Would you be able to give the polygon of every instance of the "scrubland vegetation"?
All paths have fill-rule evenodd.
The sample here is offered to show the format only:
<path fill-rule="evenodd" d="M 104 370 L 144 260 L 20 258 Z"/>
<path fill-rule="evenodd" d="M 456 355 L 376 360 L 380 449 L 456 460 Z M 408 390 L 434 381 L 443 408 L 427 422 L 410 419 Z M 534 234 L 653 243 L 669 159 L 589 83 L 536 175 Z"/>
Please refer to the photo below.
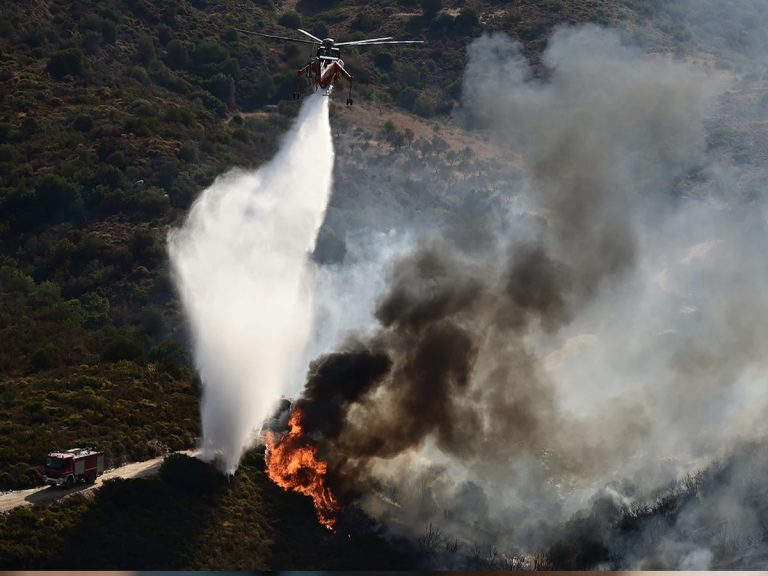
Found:
<path fill-rule="evenodd" d="M 641 24 L 661 16 L 662 2 L 654 0 L 522 0 L 518 2 L 407 0 L 356 3 L 352 0 L 300 0 L 290 6 L 268 0 L 246 2 L 113 0 L 78 2 L 6 3 L 0 10 L 0 491 L 40 485 L 42 457 L 51 449 L 90 444 L 106 451 L 108 467 L 194 446 L 199 430 L 199 384 L 168 266 L 164 242 L 169 227 L 179 223 L 199 192 L 230 166 L 255 167 L 271 156 L 297 107 L 287 99 L 295 89 L 295 70 L 306 62 L 306 47 L 267 42 L 237 32 L 236 27 L 285 34 L 299 25 L 317 35 L 351 40 L 378 35 L 427 39 L 422 48 L 345 50 L 344 60 L 356 77 L 357 101 L 392 112 L 394 121 L 371 106 L 347 116 L 333 109 L 338 153 L 336 189 L 316 254 L 319 261 L 343 258 L 345 230 L 372 225 L 382 226 L 416 215 L 483 218 L 493 210 L 493 193 L 508 184 L 515 173 L 467 139 L 447 134 L 446 121 L 459 98 L 467 44 L 484 30 L 502 31 L 521 41 L 536 74 L 547 74 L 538 59 L 552 29 L 564 23 L 616 24 L 630 37 L 652 34 L 659 45 L 678 46 L 690 40 L 689 33 L 669 19 L 650 31 Z M 179 456 L 168 459 L 158 478 L 109 482 L 93 496 L 73 496 L 44 508 L 20 508 L 0 517 L 0 568 L 238 568 L 394 568 L 418 566 L 401 546 L 394 547 L 369 525 L 352 534 L 330 533 L 316 523 L 310 500 L 278 489 L 264 477 L 262 456 L 254 450 L 232 480 L 217 474 L 207 465 Z M 543 553 L 536 566 L 590 567 L 608 557 L 612 543 L 604 540 L 577 547 L 564 540 Z M 709 484 L 698 482 L 675 496 L 618 516 L 615 524 L 626 532 L 673 515 Z M 430 526 L 419 544 L 428 560 L 432 549 L 457 555 L 463 545 Z M 470 554 L 470 567 L 517 567 L 493 547 L 478 542 Z M 715 136 L 732 141 L 745 135 L 724 126 Z"/>
<path fill-rule="evenodd" d="M 355 533 L 330 532 L 318 524 L 311 501 L 302 496 L 284 491 L 269 481 L 263 471 L 263 455 L 258 451 L 251 451 L 234 477 L 226 477 L 207 464 L 183 455 L 174 455 L 166 459 L 157 477 L 127 480 L 109 480 L 92 496 L 73 495 L 42 510 L 22 507 L 0 516 L 0 568 L 57 569 L 226 569 L 249 570 L 285 569 L 399 569 L 415 565 L 406 550 L 389 543 L 371 526 L 359 526 Z"/>
<path fill-rule="evenodd" d="M 28 6 L 4 5 L 0 28 L 0 340 L 0 465 L 0 490 L 38 485 L 41 459 L 48 450 L 87 442 L 107 451 L 109 465 L 192 446 L 198 431 L 197 404 L 198 389 L 184 326 L 171 282 L 164 245 L 168 227 L 179 222 L 198 193 L 230 166 L 256 166 L 271 155 L 297 107 L 286 99 L 295 88 L 295 72 L 307 55 L 295 45 L 274 44 L 238 33 L 235 27 L 282 31 L 300 24 L 320 35 L 332 34 L 352 39 L 380 33 L 429 39 L 428 49 L 420 50 L 345 52 L 349 67 L 354 69 L 364 98 L 395 105 L 427 117 L 448 113 L 457 94 L 465 45 L 481 29 L 479 6 L 450 7 L 439 2 L 374 4 L 361 9 L 350 2 L 299 2 L 294 13 L 270 2 L 237 3 L 113 1 L 105 2 L 50 1 Z M 440 139 L 414 139 L 406 132 L 383 126 L 385 149 L 448 153 Z M 359 201 L 347 206 L 343 190 L 336 200 L 343 208 L 336 216 L 361 222 Z M 338 253 L 340 239 L 327 230 L 321 235 L 320 251 Z M 397 213 L 409 209 L 395 200 L 387 202 Z M 259 111 L 267 104 L 277 104 L 277 111 Z"/>

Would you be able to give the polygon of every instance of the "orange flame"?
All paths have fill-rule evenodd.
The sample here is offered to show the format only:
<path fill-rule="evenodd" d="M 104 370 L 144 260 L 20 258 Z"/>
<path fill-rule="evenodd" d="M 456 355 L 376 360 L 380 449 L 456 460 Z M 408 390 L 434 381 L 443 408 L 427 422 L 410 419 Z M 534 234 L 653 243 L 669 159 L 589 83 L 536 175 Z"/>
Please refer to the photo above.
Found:
<path fill-rule="evenodd" d="M 272 481 L 286 490 L 291 490 L 312 497 L 319 522 L 330 530 L 334 529 L 339 505 L 333 494 L 326 484 L 327 464 L 318 458 L 316 448 L 309 443 L 304 435 L 302 425 L 302 412 L 298 408 L 293 411 L 289 420 L 289 431 L 279 440 L 273 432 L 267 432 L 265 439 L 267 447 L 266 458 L 266 473 Z"/>

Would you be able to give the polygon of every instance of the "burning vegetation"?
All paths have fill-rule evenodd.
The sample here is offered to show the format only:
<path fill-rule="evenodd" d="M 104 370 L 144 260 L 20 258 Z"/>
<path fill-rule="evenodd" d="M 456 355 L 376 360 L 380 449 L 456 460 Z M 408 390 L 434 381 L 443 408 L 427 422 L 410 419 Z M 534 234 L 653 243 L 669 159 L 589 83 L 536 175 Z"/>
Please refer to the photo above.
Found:
<path fill-rule="evenodd" d="M 311 497 L 317 512 L 319 522 L 329 530 L 333 530 L 336 523 L 336 516 L 340 507 L 337 500 L 327 485 L 328 465 L 317 456 L 317 448 L 311 444 L 305 433 L 303 425 L 303 411 L 297 407 L 292 413 L 289 422 L 289 430 L 280 439 L 277 433 L 270 431 L 266 433 L 266 467 L 269 478 L 278 485 L 286 490 L 291 490 Z"/>

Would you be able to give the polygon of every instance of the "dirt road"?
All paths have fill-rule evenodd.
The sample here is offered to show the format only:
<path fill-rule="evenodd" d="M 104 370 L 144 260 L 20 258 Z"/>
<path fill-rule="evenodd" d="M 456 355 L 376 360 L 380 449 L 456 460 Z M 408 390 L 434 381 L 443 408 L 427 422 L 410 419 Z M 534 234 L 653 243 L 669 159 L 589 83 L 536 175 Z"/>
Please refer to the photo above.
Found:
<path fill-rule="evenodd" d="M 118 468 L 108 470 L 91 485 L 79 484 L 69 489 L 49 487 L 35 488 L 26 490 L 14 491 L 0 494 L 0 514 L 20 506 L 27 506 L 40 504 L 44 505 L 72 494 L 87 492 L 99 488 L 103 481 L 114 478 L 140 478 L 157 474 L 164 457 L 160 457 L 147 461 L 131 463 Z M 181 452 L 190 456 L 197 456 L 197 451 L 185 451 Z"/>

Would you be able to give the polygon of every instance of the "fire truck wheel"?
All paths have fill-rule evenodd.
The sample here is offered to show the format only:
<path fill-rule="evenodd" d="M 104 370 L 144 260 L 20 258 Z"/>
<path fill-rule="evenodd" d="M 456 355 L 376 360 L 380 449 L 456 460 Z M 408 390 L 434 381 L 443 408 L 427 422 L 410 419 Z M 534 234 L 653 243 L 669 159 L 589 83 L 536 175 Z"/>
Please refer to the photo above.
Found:
<path fill-rule="evenodd" d="M 96 475 L 94 474 L 89 474 L 85 479 L 85 480 L 87 484 L 91 484 L 95 483 L 96 479 Z"/>
<path fill-rule="evenodd" d="M 70 475 L 70 476 L 67 477 L 65 484 L 66 488 L 71 488 L 74 484 L 74 477 Z"/>

